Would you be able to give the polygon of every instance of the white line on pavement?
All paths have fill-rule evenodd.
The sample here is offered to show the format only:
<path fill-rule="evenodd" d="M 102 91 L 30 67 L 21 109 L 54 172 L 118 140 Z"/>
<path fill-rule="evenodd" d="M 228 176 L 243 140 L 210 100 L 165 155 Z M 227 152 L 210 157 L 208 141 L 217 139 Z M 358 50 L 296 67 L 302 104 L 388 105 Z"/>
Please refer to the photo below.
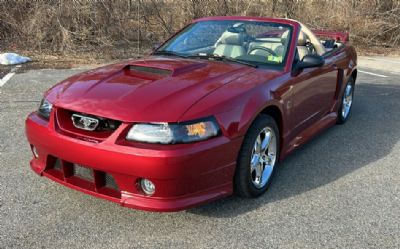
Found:
<path fill-rule="evenodd" d="M 400 61 L 396 60 L 387 59 L 379 58 L 365 57 L 367 60 L 371 60 L 380 61 L 387 62 L 391 63 L 400 64 Z"/>
<path fill-rule="evenodd" d="M 0 87 L 2 87 L 7 81 L 11 79 L 11 77 L 15 75 L 15 72 L 10 72 L 12 73 L 9 73 L 6 75 L 1 79 L 0 80 Z"/>
<path fill-rule="evenodd" d="M 389 76 L 374 73 L 360 70 L 358 70 L 358 72 L 371 75 L 379 77 L 382 77 L 385 78 Z"/>

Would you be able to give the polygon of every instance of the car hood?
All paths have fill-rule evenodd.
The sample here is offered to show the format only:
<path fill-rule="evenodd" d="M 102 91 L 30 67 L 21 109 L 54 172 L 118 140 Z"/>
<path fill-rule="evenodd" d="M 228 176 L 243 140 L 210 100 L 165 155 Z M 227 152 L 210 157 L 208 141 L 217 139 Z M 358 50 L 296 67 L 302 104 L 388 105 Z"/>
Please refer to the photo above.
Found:
<path fill-rule="evenodd" d="M 184 112 L 205 96 L 235 79 L 256 70 L 255 68 L 239 64 L 202 60 L 181 59 L 165 57 L 151 57 L 141 60 L 129 61 L 100 68 L 76 75 L 60 83 L 48 92 L 48 98 L 57 107 L 114 119 L 129 122 L 177 122 Z"/>

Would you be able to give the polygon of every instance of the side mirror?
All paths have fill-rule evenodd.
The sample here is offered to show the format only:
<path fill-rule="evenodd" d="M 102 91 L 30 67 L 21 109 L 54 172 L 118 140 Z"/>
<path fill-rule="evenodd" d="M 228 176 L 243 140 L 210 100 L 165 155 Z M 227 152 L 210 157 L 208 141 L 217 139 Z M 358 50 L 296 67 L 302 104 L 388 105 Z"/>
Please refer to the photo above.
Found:
<path fill-rule="evenodd" d="M 301 61 L 296 65 L 296 69 L 299 70 L 307 68 L 320 67 L 324 65 L 325 61 L 323 57 L 317 54 L 307 54 L 309 55 L 305 55 Z"/>

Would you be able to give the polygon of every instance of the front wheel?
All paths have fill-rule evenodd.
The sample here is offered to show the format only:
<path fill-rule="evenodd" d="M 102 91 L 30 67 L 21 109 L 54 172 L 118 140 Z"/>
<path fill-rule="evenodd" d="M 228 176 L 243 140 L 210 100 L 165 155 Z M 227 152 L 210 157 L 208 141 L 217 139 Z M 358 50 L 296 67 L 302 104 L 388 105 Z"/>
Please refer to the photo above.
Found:
<path fill-rule="evenodd" d="M 236 194 L 243 197 L 255 197 L 259 196 L 265 192 L 270 184 L 275 171 L 275 167 L 278 161 L 280 141 L 279 130 L 275 121 L 273 118 L 267 115 L 259 115 L 250 127 L 245 137 L 238 157 L 234 180 L 234 189 Z"/>
<path fill-rule="evenodd" d="M 355 82 L 353 78 L 351 77 L 346 85 L 346 87 L 344 91 L 342 99 L 341 104 L 338 111 L 338 118 L 337 122 L 338 124 L 342 124 L 346 122 L 349 118 L 353 102 L 354 94 L 354 90 Z"/>

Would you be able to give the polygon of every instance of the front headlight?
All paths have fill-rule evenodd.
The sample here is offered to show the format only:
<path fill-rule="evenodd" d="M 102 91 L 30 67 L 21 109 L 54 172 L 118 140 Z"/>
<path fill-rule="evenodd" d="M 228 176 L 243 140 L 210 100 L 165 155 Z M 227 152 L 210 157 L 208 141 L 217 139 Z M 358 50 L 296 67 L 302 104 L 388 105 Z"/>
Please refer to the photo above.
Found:
<path fill-rule="evenodd" d="M 44 97 L 41 102 L 38 110 L 38 114 L 42 117 L 46 119 L 49 119 L 52 108 L 52 104 L 47 100 Z"/>
<path fill-rule="evenodd" d="M 187 143 L 199 141 L 207 139 L 219 135 L 219 128 L 214 118 L 209 118 L 207 119 L 194 121 L 190 122 L 174 123 L 161 123 L 135 124 L 129 131 L 126 137 L 127 140 L 150 143 L 172 144 L 181 143 Z"/>

